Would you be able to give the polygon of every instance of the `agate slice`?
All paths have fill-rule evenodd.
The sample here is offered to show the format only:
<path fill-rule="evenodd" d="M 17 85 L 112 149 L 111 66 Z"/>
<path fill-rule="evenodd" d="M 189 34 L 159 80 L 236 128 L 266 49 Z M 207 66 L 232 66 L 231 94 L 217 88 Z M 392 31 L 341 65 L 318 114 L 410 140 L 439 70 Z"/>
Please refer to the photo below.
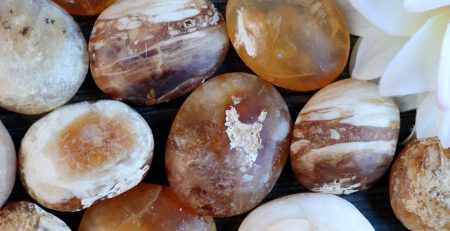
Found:
<path fill-rule="evenodd" d="M 182 205 L 169 187 L 142 183 L 129 191 L 121 195 L 109 200 L 102 201 L 89 208 L 84 215 L 80 225 L 79 231 L 104 231 L 108 230 L 123 231 L 144 231 L 148 230 L 155 231 L 216 231 L 214 220 L 210 217 L 203 217 L 195 214 L 188 208 Z"/>
<path fill-rule="evenodd" d="M 123 0 L 114 4 L 102 13 L 96 22 L 90 40 L 91 72 L 98 87 L 112 98 L 143 105 L 148 105 L 166 102 L 185 94 L 191 91 L 214 73 L 224 60 L 229 44 L 224 22 L 220 14 L 209 0 Z"/>
<path fill-rule="evenodd" d="M 398 219 L 410 230 L 422 230 L 433 231 L 450 230 L 450 149 L 443 149 L 438 138 L 428 138 L 415 140 L 405 147 L 395 161 L 392 168 L 390 178 L 390 199 L 393 210 Z"/>
<path fill-rule="evenodd" d="M 373 231 L 375 230 L 368 221 L 352 204 L 341 198 L 334 195 L 315 193 L 305 193 L 301 194 L 296 194 L 279 198 L 262 205 L 251 212 L 244 220 L 239 228 L 239 231 L 320 231 L 324 230 L 341 231 Z"/>
<path fill-rule="evenodd" d="M 42 231 L 46 230 L 57 231 L 70 231 L 70 228 L 61 220 L 55 216 L 45 211 L 38 206 L 32 203 L 23 201 L 21 202 L 13 203 L 0 210 L 0 230 L 5 231 Z"/>
<path fill-rule="evenodd" d="M 73 18 L 53 2 L 45 0 L 1 0 L 0 6 L 0 106 L 8 110 L 25 114 L 38 114 L 50 111 L 68 102 L 75 94 L 83 82 L 88 70 L 88 57 L 85 40 Z"/>
<path fill-rule="evenodd" d="M 33 124 L 26 134 L 22 142 L 19 157 L 19 169 L 23 183 L 29 194 L 41 204 L 50 209 L 61 211 L 77 211 L 88 207 L 100 200 L 114 197 L 130 189 L 138 184 L 148 171 L 153 154 L 153 136 L 150 128 L 146 122 L 138 113 L 128 106 L 118 101 L 103 100 L 93 103 L 85 102 L 63 107 L 49 114 Z"/>
<path fill-rule="evenodd" d="M 399 111 L 393 99 L 379 96 L 377 85 L 371 82 L 347 79 L 332 84 L 322 89 L 310 99 L 301 111 L 296 120 L 291 147 L 291 162 L 294 172 L 301 183 L 312 191 L 337 194 L 347 194 L 368 188 L 385 173 L 393 159 L 396 148 L 400 124 Z"/>
<path fill-rule="evenodd" d="M 53 0 L 54 2 L 58 4 L 66 10 L 71 14 L 76 15 L 86 16 L 97 15 L 99 14 L 109 6 L 115 2 L 117 0 Z"/>
<path fill-rule="evenodd" d="M 256 0 L 229 0 L 226 8 L 227 27 L 231 42 L 241 58 L 258 76 L 280 87 L 298 91 L 307 91 L 322 88 L 338 77 L 343 70 L 347 62 L 350 46 L 350 35 L 345 21 L 332 0 L 268 0 L 264 1 Z"/>
<path fill-rule="evenodd" d="M 166 148 L 166 165 L 169 183 L 181 201 L 190 207 L 199 214 L 222 217 L 240 214 L 256 206 L 268 193 L 274 185 L 281 172 L 289 153 L 291 121 L 287 106 L 283 99 L 273 86 L 261 80 L 253 75 L 241 73 L 231 73 L 216 77 L 202 85 L 190 95 L 180 109 L 171 128 Z"/>
<path fill-rule="evenodd" d="M 14 185 L 15 180 L 16 168 L 16 154 L 14 144 L 7 130 L 0 121 L 0 208 L 6 200 L 10 194 Z"/>

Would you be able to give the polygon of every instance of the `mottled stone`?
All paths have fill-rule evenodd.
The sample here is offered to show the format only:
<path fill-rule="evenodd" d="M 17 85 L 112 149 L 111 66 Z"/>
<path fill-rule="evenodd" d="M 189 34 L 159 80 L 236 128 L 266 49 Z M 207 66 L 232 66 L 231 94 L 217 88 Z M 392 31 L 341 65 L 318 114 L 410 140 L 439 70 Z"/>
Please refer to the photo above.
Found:
<path fill-rule="evenodd" d="M 146 122 L 138 113 L 128 106 L 118 101 L 104 100 L 93 103 L 85 102 L 67 106 L 58 109 L 44 117 L 32 125 L 23 138 L 19 155 L 19 170 L 22 178 L 22 182 L 30 195 L 45 207 L 60 211 L 75 211 L 89 207 L 96 201 L 116 196 L 130 189 L 138 184 L 148 171 L 153 154 L 153 136 L 150 128 Z"/>
<path fill-rule="evenodd" d="M 172 190 L 168 187 L 142 183 L 131 190 L 115 198 L 97 203 L 86 211 L 80 224 L 79 231 L 104 231 L 108 230 L 123 231 L 143 231 L 147 230 L 156 231 L 216 231 L 214 220 L 210 217 L 205 217 L 194 214 L 190 209 L 182 205 Z"/>
<path fill-rule="evenodd" d="M 1 0 L 0 6 L 0 107 L 16 112 L 26 114 L 38 114 L 50 111 L 64 104 L 72 98 L 82 84 L 88 70 L 88 57 L 85 40 L 73 18 L 57 5 L 46 0 Z"/>
<path fill-rule="evenodd" d="M 5 231 L 42 231 L 46 230 L 57 231 L 70 231 L 70 228 L 61 220 L 57 217 L 45 211 L 38 206 L 32 203 L 23 201 L 15 203 L 9 205 L 0 210 L 0 230 Z"/>
<path fill-rule="evenodd" d="M 166 148 L 166 165 L 169 182 L 178 197 L 198 214 L 217 216 L 230 216 L 242 213 L 254 207 L 266 196 L 277 180 L 288 156 L 290 139 L 291 121 L 287 106 L 283 99 L 274 87 L 252 75 L 241 73 L 230 73 L 215 78 L 202 85 L 190 95 L 180 109 L 171 128 Z"/>
<path fill-rule="evenodd" d="M 71 14 L 84 16 L 97 15 L 99 14 L 112 4 L 118 0 L 52 0 L 56 3 L 62 7 L 66 10 Z"/>
<path fill-rule="evenodd" d="M 351 79 L 347 79 L 332 84 L 324 88 L 314 95 L 301 111 L 296 121 L 291 148 L 291 164 L 296 175 L 303 185 L 313 191 L 338 194 L 347 194 L 368 188 L 385 173 L 393 159 L 396 148 L 400 124 L 399 111 L 393 99 L 379 96 L 377 84 Z"/>
<path fill-rule="evenodd" d="M 227 27 L 232 43 L 243 61 L 260 77 L 278 86 L 292 90 L 303 91 L 318 89 L 325 86 L 338 77 L 343 70 L 347 62 L 350 46 L 350 35 L 345 21 L 332 0 L 229 0 L 226 11 Z"/>
<path fill-rule="evenodd" d="M 239 228 L 239 231 L 374 231 L 374 229 L 366 218 L 349 202 L 339 197 L 334 195 L 315 193 L 302 193 L 279 198 L 262 205 L 251 212 L 244 220 Z"/>
<path fill-rule="evenodd" d="M 418 230 L 437 231 L 450 230 L 450 149 L 443 149 L 438 138 L 430 138 L 428 139 L 419 139 L 412 142 L 405 147 L 395 161 L 392 168 L 390 178 L 390 199 L 393 210 L 398 219 L 410 230 Z"/>
<path fill-rule="evenodd" d="M 0 208 L 7 199 L 11 192 L 14 185 L 16 172 L 16 154 L 14 144 L 7 130 L 3 125 L 0 120 Z"/>
<path fill-rule="evenodd" d="M 191 91 L 214 73 L 224 59 L 228 49 L 229 44 L 224 22 L 220 14 L 209 0 L 123 0 L 114 4 L 102 13 L 96 23 L 90 39 L 91 71 L 95 81 L 101 90 L 113 98 L 139 104 L 156 104 L 166 102 L 185 94 Z"/>

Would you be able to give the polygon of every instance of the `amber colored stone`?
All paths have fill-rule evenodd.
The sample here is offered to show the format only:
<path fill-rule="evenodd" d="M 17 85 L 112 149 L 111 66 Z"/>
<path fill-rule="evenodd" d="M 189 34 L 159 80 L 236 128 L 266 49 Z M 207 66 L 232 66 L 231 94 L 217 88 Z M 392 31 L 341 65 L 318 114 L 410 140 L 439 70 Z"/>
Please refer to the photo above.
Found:
<path fill-rule="evenodd" d="M 390 178 L 390 201 L 394 212 L 397 217 L 408 229 L 413 230 L 441 231 L 450 230 L 450 149 L 443 149 L 438 138 L 429 138 L 427 139 L 418 139 L 412 142 L 405 147 L 395 161 L 392 168 Z"/>
<path fill-rule="evenodd" d="M 350 35 L 345 21 L 332 0 L 229 0 L 227 6 L 226 13 L 228 33 L 234 46 L 242 60 L 260 77 L 278 86 L 292 90 L 303 91 L 318 89 L 325 86 L 338 77 L 343 70 L 347 62 L 350 46 Z"/>
<path fill-rule="evenodd" d="M 10 204 L 0 210 L 0 230 L 5 231 L 42 231 L 46 230 L 55 231 L 70 231 L 70 228 L 61 220 L 57 217 L 45 211 L 38 206 L 32 203 L 23 201 L 11 204 Z"/>
<path fill-rule="evenodd" d="M 101 90 L 113 98 L 139 104 L 156 104 L 166 102 L 185 94 L 191 91 L 214 73 L 225 58 L 229 44 L 224 21 L 221 15 L 209 0 L 185 0 L 181 1 L 159 0 L 122 0 L 112 5 L 99 16 L 91 35 L 89 48 L 91 60 L 91 71 L 95 81 Z"/>
<path fill-rule="evenodd" d="M 70 14 L 84 16 L 97 15 L 99 14 L 109 6 L 118 0 L 52 0 L 56 3 L 62 7 L 70 13 Z"/>
<path fill-rule="evenodd" d="M 253 75 L 241 73 L 231 73 L 216 77 L 202 85 L 190 95 L 180 109 L 171 128 L 166 148 L 166 166 L 169 182 L 178 197 L 198 214 L 217 216 L 230 216 L 242 213 L 254 207 L 266 196 L 277 180 L 288 156 L 291 125 L 291 120 L 287 106 L 283 99 L 273 86 L 261 80 Z"/>
<path fill-rule="evenodd" d="M 194 214 L 190 209 L 182 205 L 172 190 L 168 187 L 151 184 L 142 183 L 131 190 L 115 198 L 97 203 L 86 211 L 80 224 L 79 231 L 99 231 L 104 230 L 127 231 L 131 230 L 136 231 L 177 231 L 182 230 L 191 231 L 216 231 L 214 220 L 210 217 L 205 217 Z"/>
<path fill-rule="evenodd" d="M 295 125 L 291 149 L 291 162 L 294 172 L 301 183 L 312 191 L 337 194 L 347 194 L 362 190 L 367 189 L 386 172 L 393 159 L 396 148 L 400 125 L 399 111 L 392 98 L 384 98 L 379 95 L 378 86 L 374 83 L 352 79 L 346 79 L 332 84 L 322 89 L 310 99 L 298 115 Z"/>

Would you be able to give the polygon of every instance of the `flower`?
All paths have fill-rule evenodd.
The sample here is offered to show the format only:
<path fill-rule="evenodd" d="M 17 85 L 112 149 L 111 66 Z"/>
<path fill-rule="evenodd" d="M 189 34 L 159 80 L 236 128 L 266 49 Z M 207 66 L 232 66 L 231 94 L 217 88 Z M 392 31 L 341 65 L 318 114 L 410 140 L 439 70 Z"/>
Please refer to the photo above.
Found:
<path fill-rule="evenodd" d="M 365 80 L 371 80 L 379 78 L 381 96 L 397 96 L 401 111 L 405 111 L 417 108 L 416 123 L 416 134 L 418 138 L 439 137 L 444 148 L 450 147 L 450 0 L 336 0 L 347 20 L 351 33 L 360 36 L 353 52 L 351 63 L 351 73 L 353 78 Z"/>

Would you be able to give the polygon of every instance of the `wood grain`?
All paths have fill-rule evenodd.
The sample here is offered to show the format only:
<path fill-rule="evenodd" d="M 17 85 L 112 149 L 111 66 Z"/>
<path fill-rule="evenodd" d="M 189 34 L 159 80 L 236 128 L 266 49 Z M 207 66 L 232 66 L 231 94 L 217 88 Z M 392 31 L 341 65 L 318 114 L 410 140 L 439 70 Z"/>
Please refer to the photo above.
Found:
<path fill-rule="evenodd" d="M 152 128 L 155 140 L 155 150 L 153 164 L 144 182 L 155 183 L 167 185 L 164 160 L 164 149 L 171 124 L 184 98 L 167 103 L 153 106 L 134 107 L 143 116 Z M 377 231 L 406 230 L 396 218 L 393 213 L 389 202 L 388 175 L 387 172 L 371 189 L 342 197 L 355 205 L 372 224 Z M 0 109 L 0 118 L 11 134 L 17 149 L 28 128 L 38 119 L 43 116 L 26 116 Z M 296 179 L 288 162 L 284 168 L 280 178 L 271 192 L 263 201 L 268 201 L 283 196 L 307 191 Z M 300 93 L 279 89 L 288 105 L 292 118 L 296 118 L 300 110 L 315 92 Z M 89 73 L 82 87 L 70 103 L 109 98 L 98 89 Z M 234 49 L 231 48 L 225 62 L 215 74 L 216 75 L 228 72 L 251 72 L 239 58 Z M 215 219 L 219 231 L 236 231 L 246 214 L 242 215 L 226 218 Z M 400 141 L 404 140 L 409 134 L 414 123 L 415 111 L 401 113 L 401 122 Z M 51 212 L 66 222 L 73 230 L 77 230 L 82 216 L 84 212 L 70 213 Z M 24 200 L 33 201 L 25 191 L 21 183 L 17 180 L 12 194 L 7 202 Z M 85 36 L 88 39 L 96 17 L 80 18 L 76 18 Z M 224 15 L 226 0 L 214 0 L 215 4 Z M 340 78 L 348 78 L 348 66 L 347 68 Z M 352 44 L 356 41 L 356 37 L 352 37 Z M 397 150 L 397 154 L 403 147 L 399 146 Z"/>

